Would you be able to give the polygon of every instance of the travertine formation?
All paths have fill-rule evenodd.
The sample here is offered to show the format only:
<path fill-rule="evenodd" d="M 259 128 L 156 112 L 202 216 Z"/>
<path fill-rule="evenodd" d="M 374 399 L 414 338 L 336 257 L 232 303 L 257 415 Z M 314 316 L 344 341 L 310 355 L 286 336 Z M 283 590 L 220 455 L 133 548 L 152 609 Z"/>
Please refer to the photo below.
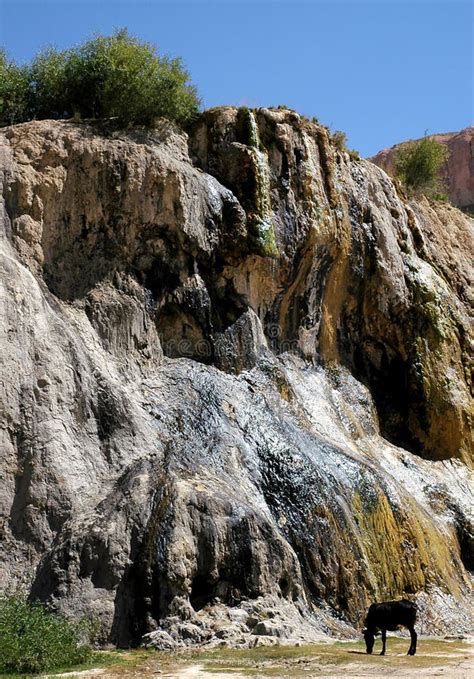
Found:
<path fill-rule="evenodd" d="M 468 127 L 457 132 L 438 134 L 432 135 L 434 139 L 446 145 L 449 152 L 448 161 L 441 167 L 440 178 L 450 201 L 458 207 L 472 214 L 474 213 L 474 127 Z M 371 160 L 387 171 L 392 172 L 394 164 L 394 153 L 402 144 L 398 144 L 390 148 L 382 150 Z"/>
<path fill-rule="evenodd" d="M 427 632 L 466 632 L 472 623 L 467 604 L 474 565 L 470 430 L 470 293 L 473 221 L 446 203 L 402 203 L 386 173 L 367 161 L 354 161 L 331 145 L 326 130 L 287 110 L 222 108 L 205 112 L 187 136 L 163 121 L 152 131 L 114 132 L 84 124 L 44 121 L 4 128 L 0 133 L 1 210 L 1 325 L 0 484 L 1 586 L 22 581 L 34 597 L 52 601 L 65 612 L 90 615 L 100 623 L 102 638 L 124 645 L 141 641 L 167 649 L 191 643 L 251 644 L 348 632 L 362 620 L 369 601 L 403 595 L 418 599 Z"/>

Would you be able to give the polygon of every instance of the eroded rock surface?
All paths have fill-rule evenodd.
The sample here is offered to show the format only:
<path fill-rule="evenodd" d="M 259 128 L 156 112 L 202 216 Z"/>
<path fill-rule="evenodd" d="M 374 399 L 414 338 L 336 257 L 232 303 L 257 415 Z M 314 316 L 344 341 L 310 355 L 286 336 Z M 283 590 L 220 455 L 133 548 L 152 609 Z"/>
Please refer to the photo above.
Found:
<path fill-rule="evenodd" d="M 67 613 L 91 615 L 101 623 L 102 637 L 123 645 L 140 641 L 167 648 L 199 643 L 255 644 L 255 639 L 309 639 L 321 634 L 350 634 L 372 600 L 404 595 L 418 598 L 428 632 L 466 632 L 472 623 L 467 605 L 471 585 L 473 521 L 472 517 L 470 361 L 472 221 L 453 207 L 426 202 L 403 204 L 386 174 L 368 161 L 355 162 L 331 146 L 326 130 L 284 110 L 223 108 L 206 112 L 188 136 L 164 123 L 153 132 L 107 133 L 85 125 L 42 120 L 1 130 L 2 224 L 1 256 L 2 366 L 0 512 L 2 585 L 24 580 L 34 597 L 53 601 Z"/>

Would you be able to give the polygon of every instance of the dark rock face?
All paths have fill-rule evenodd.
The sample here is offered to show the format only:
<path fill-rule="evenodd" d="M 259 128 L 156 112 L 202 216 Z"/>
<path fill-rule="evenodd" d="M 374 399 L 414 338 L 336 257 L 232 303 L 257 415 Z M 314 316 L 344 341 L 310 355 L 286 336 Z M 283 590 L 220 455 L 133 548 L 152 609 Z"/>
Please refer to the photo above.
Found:
<path fill-rule="evenodd" d="M 226 108 L 206 112 L 188 137 L 165 124 L 150 133 L 99 135 L 85 125 L 43 121 L 4 129 L 0 137 L 3 198 L 1 254 L 2 370 L 0 508 L 3 545 L 0 570 L 2 584 L 24 579 L 33 597 L 51 600 L 67 612 L 97 617 L 105 638 L 123 645 L 140 642 L 167 648 L 216 640 L 254 644 L 256 638 L 310 638 L 319 632 L 345 633 L 362 619 L 369 601 L 410 594 L 423 606 L 427 631 L 468 630 L 467 601 L 472 552 L 468 467 L 471 460 L 469 344 L 472 220 L 448 205 L 401 202 L 387 176 L 368 161 L 354 162 L 331 147 L 326 131 L 289 111 L 261 109 L 255 112 Z"/>

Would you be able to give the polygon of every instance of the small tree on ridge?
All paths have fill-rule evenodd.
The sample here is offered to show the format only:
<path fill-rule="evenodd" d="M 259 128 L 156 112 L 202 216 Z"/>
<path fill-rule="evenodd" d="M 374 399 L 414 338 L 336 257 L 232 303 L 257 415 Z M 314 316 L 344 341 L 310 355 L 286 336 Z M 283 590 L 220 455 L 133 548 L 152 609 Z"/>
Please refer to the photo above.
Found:
<path fill-rule="evenodd" d="M 415 193 L 424 193 L 428 195 L 437 195 L 443 187 L 439 172 L 449 156 L 449 151 L 445 145 L 426 135 L 422 140 L 407 143 L 402 145 L 396 150 L 394 160 L 395 172 L 408 189 Z"/>

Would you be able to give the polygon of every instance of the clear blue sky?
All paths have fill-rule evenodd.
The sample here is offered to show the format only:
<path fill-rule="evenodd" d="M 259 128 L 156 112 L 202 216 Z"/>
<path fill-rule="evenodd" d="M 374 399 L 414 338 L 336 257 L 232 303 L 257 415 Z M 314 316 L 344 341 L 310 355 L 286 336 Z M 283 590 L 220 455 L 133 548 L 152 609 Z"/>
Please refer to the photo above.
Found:
<path fill-rule="evenodd" d="M 27 61 L 39 49 L 49 44 L 62 48 L 78 43 L 95 32 L 110 33 L 115 27 L 126 27 L 138 37 L 155 43 L 163 53 L 182 57 L 198 88 L 205 107 L 226 104 L 257 106 L 284 104 L 348 134 L 349 144 L 366 156 L 399 141 L 428 133 L 457 130 L 473 123 L 473 2 L 465 0 L 302 0 L 148 0 L 0 0 L 0 42 L 16 61 Z"/>

